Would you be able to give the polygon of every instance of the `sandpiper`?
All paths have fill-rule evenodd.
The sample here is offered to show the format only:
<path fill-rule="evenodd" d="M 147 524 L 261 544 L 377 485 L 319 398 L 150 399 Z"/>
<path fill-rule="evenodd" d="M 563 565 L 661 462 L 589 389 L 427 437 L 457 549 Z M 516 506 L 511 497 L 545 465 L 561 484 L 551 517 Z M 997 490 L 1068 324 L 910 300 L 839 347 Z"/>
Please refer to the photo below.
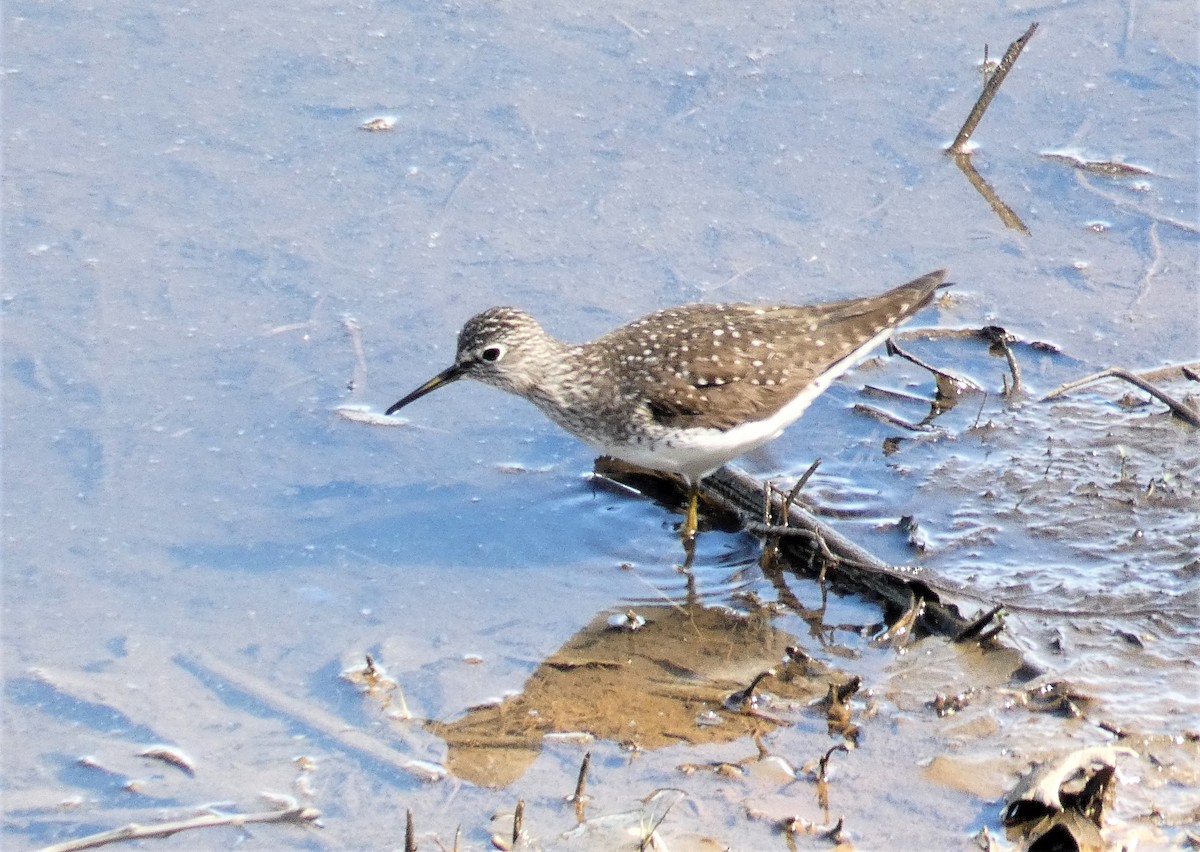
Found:
<path fill-rule="evenodd" d="M 728 461 L 779 436 L 838 377 L 931 301 L 946 274 L 940 269 L 876 296 L 813 305 L 695 304 L 666 309 L 634 321 L 586 344 L 567 344 L 546 333 L 531 315 L 511 307 L 492 307 L 469 319 L 458 335 L 456 362 L 387 409 L 388 416 L 437 388 L 465 376 L 528 399 L 562 428 L 609 456 L 650 469 L 682 475 L 689 487 L 687 513 L 681 534 L 689 542 L 696 535 L 698 482 Z"/>

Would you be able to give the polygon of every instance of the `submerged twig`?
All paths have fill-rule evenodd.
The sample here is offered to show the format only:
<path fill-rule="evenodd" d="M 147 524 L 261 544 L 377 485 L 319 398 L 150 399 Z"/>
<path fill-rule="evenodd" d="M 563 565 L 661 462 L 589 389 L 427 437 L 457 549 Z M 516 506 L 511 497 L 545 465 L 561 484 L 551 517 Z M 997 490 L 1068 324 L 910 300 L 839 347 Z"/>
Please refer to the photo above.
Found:
<path fill-rule="evenodd" d="M 1190 234 L 1200 234 L 1200 226 L 1193 222 L 1185 221 L 1166 215 L 1158 211 L 1149 209 L 1135 203 L 1128 198 L 1108 191 L 1095 185 L 1088 179 L 1089 173 L 1083 170 L 1075 170 L 1076 183 L 1086 190 L 1104 199 L 1113 205 L 1116 209 L 1131 211 L 1138 215 L 1151 221 L 1167 225 Z"/>
<path fill-rule="evenodd" d="M 250 696 L 286 719 L 319 732 L 342 750 L 361 755 L 425 781 L 441 781 L 448 773 L 444 767 L 422 760 L 411 758 L 382 741 L 375 735 L 348 726 L 344 719 L 321 708 L 312 702 L 294 698 L 255 677 L 248 672 L 213 655 L 197 649 L 187 655 L 179 655 L 176 660 L 184 669 L 194 674 L 198 671 L 220 679 Z"/>
<path fill-rule="evenodd" d="M 95 848 L 112 843 L 153 838 L 164 838 L 183 831 L 222 826 L 240 827 L 251 823 L 267 823 L 290 822 L 306 825 L 314 824 L 320 816 L 320 812 L 310 807 L 297 805 L 283 810 L 244 814 L 210 813 L 187 819 L 153 825 L 132 823 L 123 827 L 46 847 L 40 852 L 69 852 Z"/>
<path fill-rule="evenodd" d="M 933 432 L 937 427 L 928 423 L 912 423 L 873 406 L 862 403 L 855 403 L 850 410 L 865 414 L 891 426 L 914 432 Z"/>
<path fill-rule="evenodd" d="M 960 632 L 968 623 L 953 606 L 943 603 L 933 587 L 934 578 L 919 569 L 890 566 L 798 505 L 790 507 L 788 528 L 768 527 L 757 521 L 761 511 L 762 486 L 746 474 L 726 466 L 702 481 L 707 497 L 740 516 L 747 531 L 777 536 L 794 557 L 799 549 L 795 543 L 799 537 L 807 540 L 809 553 L 816 547 L 822 571 L 832 563 L 836 567 L 829 572 L 835 584 L 871 594 L 906 610 L 914 594 L 926 600 L 923 624 L 935 632 L 953 636 Z M 947 592 L 971 597 L 967 587 L 956 587 L 939 577 L 936 583 Z"/>
<path fill-rule="evenodd" d="M 189 756 L 180 749 L 167 745 L 156 745 L 148 747 L 139 754 L 143 757 L 154 758 L 177 767 L 188 775 L 194 777 L 195 773 L 194 764 Z"/>
<path fill-rule="evenodd" d="M 1148 230 L 1148 239 L 1153 250 L 1153 254 L 1151 262 L 1138 283 L 1138 293 L 1132 302 L 1131 307 L 1140 303 L 1149 292 L 1152 278 L 1163 269 L 1163 256 L 1161 243 L 1158 236 L 1158 221 L 1151 221 Z"/>
<path fill-rule="evenodd" d="M 1044 152 L 1040 155 L 1045 159 L 1064 163 L 1078 170 L 1115 178 L 1147 176 L 1153 174 L 1149 169 L 1115 161 L 1101 161 L 1083 160 L 1071 154 L 1052 152 Z"/>
<path fill-rule="evenodd" d="M 1165 404 L 1173 414 L 1192 426 L 1200 428 L 1200 413 L 1188 404 L 1178 400 L 1161 390 L 1141 376 L 1130 372 L 1122 368 L 1112 368 L 1063 384 L 1042 398 L 1043 402 L 1058 398 L 1079 387 L 1107 378 L 1119 378 L 1136 386 Z M 1180 369 L 1185 372 L 1193 365 L 1184 365 Z"/>
<path fill-rule="evenodd" d="M 351 392 L 351 398 L 365 386 L 367 369 L 365 352 L 362 340 L 361 327 L 355 318 L 345 314 L 342 318 L 342 325 L 350 338 L 354 359 L 354 366 L 352 375 L 346 386 Z"/>

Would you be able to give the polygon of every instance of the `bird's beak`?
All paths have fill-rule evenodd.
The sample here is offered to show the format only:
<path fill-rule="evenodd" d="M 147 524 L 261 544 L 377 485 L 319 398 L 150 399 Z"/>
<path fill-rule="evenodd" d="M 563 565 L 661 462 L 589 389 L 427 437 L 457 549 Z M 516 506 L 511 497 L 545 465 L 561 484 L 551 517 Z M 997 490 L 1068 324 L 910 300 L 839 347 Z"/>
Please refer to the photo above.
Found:
<path fill-rule="evenodd" d="M 462 377 L 466 367 L 456 364 L 443 371 L 391 406 L 386 410 L 385 415 L 391 415 L 412 402 L 440 387 L 455 381 Z"/>

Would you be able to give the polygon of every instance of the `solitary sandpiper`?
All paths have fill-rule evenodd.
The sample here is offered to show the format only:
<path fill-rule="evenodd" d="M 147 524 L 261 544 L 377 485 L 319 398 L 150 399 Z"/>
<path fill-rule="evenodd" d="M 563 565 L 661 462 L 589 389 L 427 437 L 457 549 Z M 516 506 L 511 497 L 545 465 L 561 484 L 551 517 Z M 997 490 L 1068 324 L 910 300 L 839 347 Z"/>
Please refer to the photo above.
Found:
<path fill-rule="evenodd" d="M 945 278 L 945 270 L 938 270 L 877 296 L 814 305 L 696 304 L 666 309 L 630 323 L 586 344 L 568 344 L 548 335 L 531 315 L 511 307 L 493 307 L 469 319 L 458 335 L 455 363 L 387 409 L 388 416 L 444 384 L 466 377 L 506 390 L 530 401 L 561 427 L 609 456 L 650 469 L 683 475 L 689 486 L 688 510 L 682 534 L 687 541 L 696 535 L 698 482 L 728 461 L 779 436 L 839 376 L 929 302 Z"/>

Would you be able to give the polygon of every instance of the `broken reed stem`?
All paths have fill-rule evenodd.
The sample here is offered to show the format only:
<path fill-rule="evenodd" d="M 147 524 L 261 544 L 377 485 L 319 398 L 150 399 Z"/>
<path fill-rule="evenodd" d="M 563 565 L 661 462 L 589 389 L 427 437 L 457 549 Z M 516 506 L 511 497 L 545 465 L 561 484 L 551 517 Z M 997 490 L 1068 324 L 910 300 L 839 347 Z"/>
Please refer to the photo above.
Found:
<path fill-rule="evenodd" d="M 590 766 L 591 754 L 589 750 L 584 756 L 580 768 L 574 792 L 568 801 L 573 801 L 577 822 L 581 824 L 586 821 L 586 797 L 585 793 L 588 771 Z"/>
<path fill-rule="evenodd" d="M 841 845 L 844 840 L 844 815 L 837 822 L 829 831 L 825 833 L 824 837 L 836 844 Z"/>
<path fill-rule="evenodd" d="M 1001 338 L 998 342 L 1006 359 L 1008 365 L 1012 376 L 1013 382 L 1009 390 L 1009 396 L 1015 396 L 1021 393 L 1023 389 L 1022 377 L 1019 366 L 1013 353 L 1006 339 Z"/>
<path fill-rule="evenodd" d="M 837 751 L 848 752 L 848 748 L 840 743 L 827 751 L 819 761 L 816 780 L 818 804 L 822 811 L 825 823 L 829 822 L 829 797 L 827 771 L 829 762 L 833 753 Z M 831 684 L 831 692 L 834 685 Z"/>
<path fill-rule="evenodd" d="M 523 799 L 518 799 L 514 812 L 512 838 L 512 848 L 516 849 L 519 842 L 523 827 L 524 807 L 524 803 Z"/>
<path fill-rule="evenodd" d="M 1003 605 L 997 605 L 984 612 L 971 622 L 961 631 L 950 640 L 955 643 L 961 643 L 981 636 L 985 627 L 995 619 L 998 624 L 1000 620 L 995 618 L 1003 611 Z"/>
<path fill-rule="evenodd" d="M 590 750 L 584 756 L 579 771 L 576 786 L 571 800 L 578 802 L 584 797 L 591 756 Z"/>
<path fill-rule="evenodd" d="M 947 150 L 951 154 L 959 155 L 967 153 L 966 147 L 972 134 L 1019 56 L 1037 29 L 1039 24 L 1034 21 L 1023 35 L 1011 44 L 994 72 L 988 79 L 977 101 L 952 144 Z"/>
<path fill-rule="evenodd" d="M 782 507 L 783 525 L 787 526 L 790 509 L 795 503 L 800 492 L 814 474 L 821 463 L 821 459 L 817 457 L 810 465 L 804 473 L 797 481 L 787 495 Z"/>

